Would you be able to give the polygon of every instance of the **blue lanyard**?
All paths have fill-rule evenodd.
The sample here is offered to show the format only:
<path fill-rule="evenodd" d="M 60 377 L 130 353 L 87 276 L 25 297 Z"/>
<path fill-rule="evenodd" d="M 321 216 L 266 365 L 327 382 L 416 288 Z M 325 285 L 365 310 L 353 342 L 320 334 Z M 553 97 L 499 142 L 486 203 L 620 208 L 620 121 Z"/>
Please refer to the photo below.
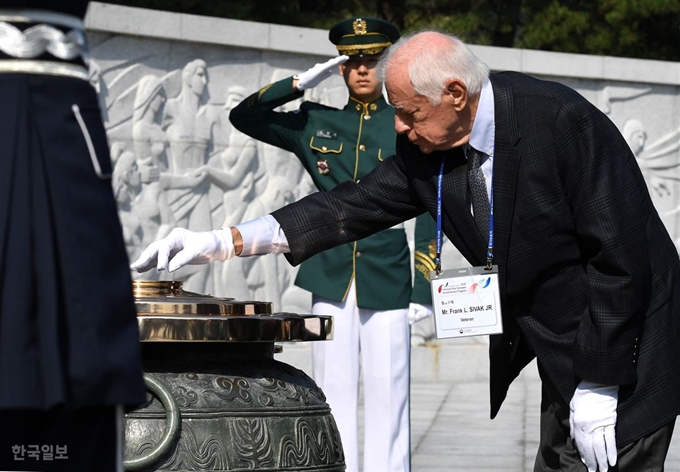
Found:
<path fill-rule="evenodd" d="M 493 203 L 493 177 L 490 188 L 490 204 L 489 227 L 489 233 L 487 249 L 487 259 L 486 270 L 491 270 L 493 265 L 493 259 L 494 237 L 494 229 L 493 222 L 494 224 L 493 211 L 494 206 Z"/>
<path fill-rule="evenodd" d="M 436 240 L 436 249 L 435 266 L 436 275 L 441 274 L 441 251 L 443 238 L 442 233 L 442 185 L 445 161 L 446 156 L 442 156 L 440 170 L 438 178 L 437 195 L 437 217 Z M 494 240 L 493 211 L 493 179 L 492 179 L 490 200 L 489 233 L 487 249 L 487 259 L 486 270 L 492 269 Z"/>
<path fill-rule="evenodd" d="M 436 246 L 435 269 L 436 275 L 441 275 L 441 250 L 443 237 L 442 236 L 442 188 L 443 174 L 445 162 L 445 156 L 442 156 L 440 170 L 438 178 L 437 197 L 437 214 L 436 237 Z"/>

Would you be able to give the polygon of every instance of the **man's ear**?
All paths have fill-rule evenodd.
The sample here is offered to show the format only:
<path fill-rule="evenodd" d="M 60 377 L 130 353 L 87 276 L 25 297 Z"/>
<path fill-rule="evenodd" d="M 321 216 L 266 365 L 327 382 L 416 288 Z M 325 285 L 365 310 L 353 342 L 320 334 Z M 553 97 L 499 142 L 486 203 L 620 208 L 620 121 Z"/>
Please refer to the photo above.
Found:
<path fill-rule="evenodd" d="M 445 95 L 445 100 L 453 106 L 458 111 L 462 110 L 467 105 L 468 97 L 467 88 L 460 80 L 454 79 L 450 79 L 446 81 Z"/>

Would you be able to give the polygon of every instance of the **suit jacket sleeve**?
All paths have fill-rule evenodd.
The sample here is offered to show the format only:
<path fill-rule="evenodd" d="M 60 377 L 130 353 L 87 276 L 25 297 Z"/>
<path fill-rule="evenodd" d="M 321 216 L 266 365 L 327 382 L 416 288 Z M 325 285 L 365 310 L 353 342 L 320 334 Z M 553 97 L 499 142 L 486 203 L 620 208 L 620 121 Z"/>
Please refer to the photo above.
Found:
<path fill-rule="evenodd" d="M 279 223 L 289 243 L 290 251 L 286 256 L 291 264 L 297 265 L 317 253 L 344 243 L 355 241 L 419 215 L 424 212 L 421 202 L 411 186 L 401 158 L 397 156 L 392 156 L 382 162 L 359 183 L 345 182 L 326 192 L 318 192 L 271 213 Z"/>
<path fill-rule="evenodd" d="M 618 130 L 607 117 L 585 101 L 571 101 L 556 114 L 556 145 L 562 157 L 559 161 L 567 201 L 573 216 L 573 227 L 579 246 L 587 284 L 587 311 L 581 315 L 573 350 L 574 370 L 577 376 L 603 384 L 626 384 L 634 382 L 637 378 L 632 346 L 636 346 L 650 302 L 652 274 L 649 250 L 650 217 L 655 211 L 647 194 L 647 189 L 634 157 Z"/>

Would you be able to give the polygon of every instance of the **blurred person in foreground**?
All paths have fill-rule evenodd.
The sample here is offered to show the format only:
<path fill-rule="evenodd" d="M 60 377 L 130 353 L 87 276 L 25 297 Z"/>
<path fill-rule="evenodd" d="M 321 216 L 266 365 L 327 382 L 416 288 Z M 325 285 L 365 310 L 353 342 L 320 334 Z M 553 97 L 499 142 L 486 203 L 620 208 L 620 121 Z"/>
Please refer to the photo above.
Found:
<path fill-rule="evenodd" d="M 439 220 L 443 231 L 473 267 L 497 266 L 504 332 L 490 337 L 490 395 L 492 419 L 497 414 L 512 381 L 534 357 L 542 380 L 541 431 L 534 471 L 662 471 L 680 406 L 680 262 L 675 248 L 654 207 L 633 154 L 615 125 L 592 104 L 568 87 L 515 72 L 492 73 L 457 37 L 435 32 L 424 32 L 401 38 L 380 61 L 379 70 L 396 113 L 397 152 L 358 183 L 347 183 L 284 207 L 260 219 L 210 233 L 188 233 L 153 243 L 133 266 L 139 270 L 174 268 L 183 265 L 281 251 L 295 265 L 321 250 L 365 236 L 427 211 Z"/>
<path fill-rule="evenodd" d="M 88 81 L 88 49 L 83 23 L 88 1 L 3 1 L 0 26 L 0 159 L 0 470 L 115 471 L 122 470 L 123 410 L 146 401 L 139 350 L 139 337 L 126 251 L 111 184 L 111 164 L 108 145 L 95 90 Z"/>

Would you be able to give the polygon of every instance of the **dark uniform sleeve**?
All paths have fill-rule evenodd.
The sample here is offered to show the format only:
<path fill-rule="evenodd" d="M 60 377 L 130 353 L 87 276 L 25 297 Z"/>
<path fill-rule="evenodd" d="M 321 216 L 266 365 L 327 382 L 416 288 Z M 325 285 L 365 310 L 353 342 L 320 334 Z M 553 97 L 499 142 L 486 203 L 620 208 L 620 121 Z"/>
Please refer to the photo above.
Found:
<path fill-rule="evenodd" d="M 430 279 L 430 272 L 435 269 L 435 264 L 434 260 L 436 253 L 436 225 L 435 221 L 429 213 L 425 213 L 416 218 L 414 241 L 414 278 L 413 289 L 411 297 L 411 302 L 427 305 L 432 305 Z"/>
<path fill-rule="evenodd" d="M 306 114 L 299 111 L 291 112 L 275 112 L 274 109 L 286 103 L 301 97 L 302 93 L 293 89 L 292 84 L 293 78 L 289 77 L 264 87 L 241 102 L 230 113 L 230 121 L 236 129 L 253 138 L 278 147 L 294 153 L 298 152 L 298 135 L 305 128 L 306 120 Z"/>

